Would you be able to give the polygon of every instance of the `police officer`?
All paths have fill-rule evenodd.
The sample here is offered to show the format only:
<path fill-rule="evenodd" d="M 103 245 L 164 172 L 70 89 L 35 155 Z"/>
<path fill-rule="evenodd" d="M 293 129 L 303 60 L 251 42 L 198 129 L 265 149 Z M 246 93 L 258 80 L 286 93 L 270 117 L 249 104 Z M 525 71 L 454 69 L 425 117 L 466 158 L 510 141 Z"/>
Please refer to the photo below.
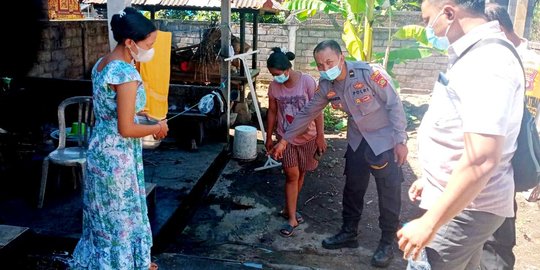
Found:
<path fill-rule="evenodd" d="M 339 233 L 322 241 L 323 247 L 328 249 L 355 248 L 359 246 L 357 238 L 358 225 L 362 214 L 364 198 L 369 182 L 370 172 L 375 178 L 379 202 L 379 226 L 382 232 L 380 242 L 371 260 L 371 265 L 379 267 L 387 267 L 393 257 L 393 248 L 398 227 L 401 204 L 401 188 L 402 176 L 400 166 L 405 162 L 408 152 L 406 144 L 406 119 L 401 101 L 392 84 L 389 75 L 379 66 L 372 66 L 364 62 L 352 62 L 346 61 L 338 43 L 333 40 L 326 40 L 318 44 L 314 50 L 314 57 L 321 76 L 319 88 L 314 97 L 295 118 L 282 139 L 270 153 L 276 158 L 280 158 L 287 143 L 305 130 L 305 129 L 330 101 L 332 107 L 346 112 L 348 116 L 348 127 L 347 134 L 348 146 L 345 156 L 346 161 L 345 168 L 346 181 L 343 194 L 343 223 Z"/>

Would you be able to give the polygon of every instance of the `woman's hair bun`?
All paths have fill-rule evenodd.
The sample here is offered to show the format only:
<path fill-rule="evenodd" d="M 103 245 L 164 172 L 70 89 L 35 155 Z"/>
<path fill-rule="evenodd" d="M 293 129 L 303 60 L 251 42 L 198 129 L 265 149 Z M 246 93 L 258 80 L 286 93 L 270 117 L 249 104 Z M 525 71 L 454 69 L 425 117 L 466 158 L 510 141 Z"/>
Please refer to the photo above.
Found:
<path fill-rule="evenodd" d="M 291 52 L 289 52 L 285 53 L 285 54 L 289 60 L 290 61 L 294 60 L 295 58 L 295 54 Z"/>

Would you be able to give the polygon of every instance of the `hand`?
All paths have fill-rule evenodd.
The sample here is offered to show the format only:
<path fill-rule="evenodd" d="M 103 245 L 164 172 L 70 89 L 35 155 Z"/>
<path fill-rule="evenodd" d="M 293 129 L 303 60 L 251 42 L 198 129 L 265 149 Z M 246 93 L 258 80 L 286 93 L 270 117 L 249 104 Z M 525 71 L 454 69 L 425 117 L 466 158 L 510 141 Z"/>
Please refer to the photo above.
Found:
<path fill-rule="evenodd" d="M 272 156 L 274 159 L 278 160 L 283 158 L 283 153 L 287 145 L 287 143 L 286 141 L 282 139 L 272 148 L 268 154 Z"/>
<path fill-rule="evenodd" d="M 419 180 L 414 181 L 408 191 L 408 195 L 410 200 L 413 202 L 415 202 L 421 200 L 421 197 L 423 189 L 423 181 L 419 179 Z"/>
<path fill-rule="evenodd" d="M 325 140 L 324 135 L 319 136 L 319 134 L 316 139 L 317 151 L 323 155 L 327 148 L 327 144 Z"/>
<path fill-rule="evenodd" d="M 401 166 L 405 163 L 408 153 L 408 149 L 406 145 L 401 143 L 398 144 L 394 146 L 394 161 L 398 164 L 396 165 Z"/>
<path fill-rule="evenodd" d="M 265 146 L 267 153 L 270 153 L 273 148 L 274 144 L 274 143 L 271 138 L 269 139 L 267 138 L 265 145 Z"/>
<path fill-rule="evenodd" d="M 160 124 L 160 129 L 157 133 L 153 135 L 154 139 L 158 140 L 162 139 L 167 136 L 169 130 L 167 122 L 167 120 L 165 119 L 158 122 L 159 126 Z"/>
<path fill-rule="evenodd" d="M 399 247 L 403 252 L 403 257 L 406 261 L 411 256 L 413 260 L 417 260 L 421 250 L 434 238 L 436 230 L 432 226 L 423 216 L 421 218 L 410 221 L 397 232 L 398 242 Z"/>
<path fill-rule="evenodd" d="M 143 116 L 148 120 L 151 118 L 148 113 L 148 111 L 139 111 L 141 112 L 137 112 L 136 115 L 141 116 Z"/>
<path fill-rule="evenodd" d="M 540 185 L 537 185 L 531 192 L 528 198 L 527 197 L 527 201 L 532 202 L 536 202 L 540 197 Z"/>

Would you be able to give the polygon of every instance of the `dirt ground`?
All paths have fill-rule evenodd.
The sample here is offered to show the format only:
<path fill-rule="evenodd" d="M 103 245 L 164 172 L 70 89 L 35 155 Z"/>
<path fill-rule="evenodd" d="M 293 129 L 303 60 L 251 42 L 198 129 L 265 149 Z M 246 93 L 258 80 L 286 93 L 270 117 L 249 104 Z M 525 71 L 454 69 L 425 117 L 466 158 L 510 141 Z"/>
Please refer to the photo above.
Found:
<path fill-rule="evenodd" d="M 536 202 L 526 202 L 524 194 L 518 193 L 516 197 L 518 205 L 518 209 L 516 225 L 517 243 L 514 252 L 517 258 L 516 269 L 540 269 L 540 258 L 539 254 L 540 246 L 540 226 L 537 225 L 540 220 L 540 201 Z M 421 170 L 417 161 L 416 145 L 416 129 L 420 122 L 421 118 L 427 109 L 429 103 L 430 95 L 420 94 L 401 94 L 402 100 L 407 111 L 415 118 L 414 123 L 410 124 L 408 132 L 409 137 L 408 148 L 409 146 L 408 168 L 404 171 L 406 182 L 403 188 L 408 187 L 419 175 Z M 266 94 L 267 88 L 266 84 L 258 84 L 257 95 L 262 107 L 267 107 L 268 101 Z M 337 158 L 340 156 L 336 156 L 332 158 Z"/>
<path fill-rule="evenodd" d="M 378 204 L 376 188 L 372 180 L 366 193 L 364 211 L 359 227 L 360 248 L 352 249 L 328 250 L 321 247 L 321 241 L 337 232 L 341 224 L 341 220 L 344 160 L 343 156 L 347 145 L 345 132 L 328 131 L 326 135 L 328 148 L 317 169 L 306 176 L 305 184 L 298 201 L 298 207 L 307 221 L 298 227 L 291 238 L 280 237 L 278 230 L 286 221 L 277 214 L 284 206 L 284 177 L 280 167 L 257 172 L 253 171 L 267 160 L 262 151 L 262 142 L 258 146 L 260 151 L 256 160 L 250 162 L 230 161 L 186 228 L 175 237 L 165 249 L 153 255 L 161 270 L 192 269 L 288 269 L 296 270 L 319 269 L 357 270 L 374 269 L 369 263 L 380 236 L 378 225 Z M 525 201 L 522 195 L 518 193 L 517 234 L 517 244 L 514 250 L 517 260 L 515 270 L 540 270 L 540 225 L 540 202 L 532 203 Z M 429 96 L 402 94 L 402 100 L 410 116 L 409 141 L 409 158 L 403 169 L 405 181 L 402 185 L 402 210 L 400 220 L 404 223 L 419 216 L 420 212 L 417 206 L 407 200 L 407 190 L 420 173 L 416 152 L 416 130 L 427 107 Z M 407 268 L 400 251 L 396 251 L 396 256 L 388 268 L 394 270 Z M 265 84 L 259 83 L 258 98 L 263 108 L 267 108 L 266 89 Z M 45 267 L 42 269 L 65 269 L 61 267 Z"/>
<path fill-rule="evenodd" d="M 347 145 L 344 132 L 327 132 L 329 148 L 316 171 L 308 174 L 298 204 L 307 222 L 300 226 L 293 237 L 286 239 L 278 235 L 278 228 L 284 221 L 275 214 L 283 207 L 283 192 L 284 178 L 280 169 L 270 169 L 254 174 L 253 169 L 262 165 L 266 158 L 261 155 L 255 162 L 245 163 L 232 161 L 191 223 L 164 255 L 158 257 L 164 262 L 172 259 L 166 254 L 184 254 L 207 257 L 226 261 L 259 262 L 274 269 L 370 269 L 369 260 L 376 247 L 380 234 L 378 226 L 378 205 L 375 185 L 371 182 L 365 198 L 365 206 L 360 228 L 360 238 L 361 246 L 357 249 L 346 249 L 334 251 L 324 250 L 320 244 L 321 240 L 337 232 L 341 222 L 341 201 L 344 182 L 343 169 L 344 162 L 343 155 Z M 514 250 L 517 260 L 515 269 L 540 269 L 540 228 L 537 224 L 540 219 L 540 203 L 530 203 L 524 200 L 522 195 L 518 193 L 517 234 L 517 244 Z M 403 102 L 412 116 L 408 144 L 410 152 L 407 164 L 403 167 L 405 180 L 402 186 L 402 205 L 401 221 L 406 222 L 419 216 L 419 209 L 407 199 L 406 192 L 413 181 L 417 179 L 420 171 L 416 153 L 416 129 L 429 101 L 429 95 L 402 95 Z M 405 269 L 406 262 L 401 257 L 399 250 L 389 269 Z M 258 90 L 258 98 L 263 108 L 267 107 L 266 90 L 263 84 Z"/>

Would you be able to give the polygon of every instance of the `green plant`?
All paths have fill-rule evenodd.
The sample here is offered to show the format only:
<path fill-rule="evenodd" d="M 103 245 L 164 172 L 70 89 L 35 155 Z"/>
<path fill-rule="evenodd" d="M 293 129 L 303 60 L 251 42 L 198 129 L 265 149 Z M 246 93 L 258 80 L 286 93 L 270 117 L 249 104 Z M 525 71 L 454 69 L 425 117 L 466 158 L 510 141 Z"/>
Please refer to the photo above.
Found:
<path fill-rule="evenodd" d="M 537 1 L 535 5 L 533 17 L 533 22 L 531 26 L 532 29 L 531 30 L 530 40 L 533 41 L 540 42 L 540 1 Z"/>
<path fill-rule="evenodd" d="M 409 131 L 416 130 L 419 126 L 424 115 L 428 108 L 428 104 L 423 104 L 419 106 L 417 106 L 407 101 L 403 101 L 403 107 L 404 109 L 407 122 L 407 126 L 406 130 Z"/>
<path fill-rule="evenodd" d="M 344 115 L 340 111 L 334 110 L 332 109 L 330 105 L 328 105 L 324 108 L 323 112 L 324 124 L 325 130 L 329 131 L 333 131 L 344 130 L 346 127 L 346 115 Z"/>
<path fill-rule="evenodd" d="M 177 19 L 187 21 L 220 21 L 220 11 L 193 11 L 171 10 L 161 10 L 157 12 L 156 17 L 162 19 Z M 272 14 L 264 14 L 259 16 L 259 22 L 266 23 L 283 23 L 285 20 L 284 13 L 274 15 Z M 240 22 L 240 14 L 237 12 L 233 12 L 231 15 L 231 21 L 236 22 Z M 246 22 L 253 22 L 253 13 L 245 13 Z"/>
<path fill-rule="evenodd" d="M 389 29 L 388 45 L 385 53 L 372 53 L 373 31 L 372 27 L 376 14 L 382 16 L 388 16 L 390 24 L 392 14 L 397 8 L 406 9 L 414 8 L 418 9 L 419 5 L 417 1 L 410 1 L 402 0 L 391 3 L 386 0 L 288 0 L 282 5 L 286 8 L 294 12 L 299 20 L 303 21 L 314 15 L 318 12 L 323 12 L 329 14 L 340 14 L 345 20 L 342 30 L 342 39 L 345 44 L 346 49 L 350 56 L 356 60 L 381 63 L 392 76 L 392 69 L 394 65 L 411 59 L 418 59 L 431 56 L 434 49 L 427 42 L 424 27 L 416 25 L 410 25 L 400 28 L 395 34 L 391 35 L 390 26 Z M 390 50 L 391 42 L 399 39 L 412 39 L 417 41 L 411 46 Z M 335 24 L 338 28 L 342 26 Z"/>

